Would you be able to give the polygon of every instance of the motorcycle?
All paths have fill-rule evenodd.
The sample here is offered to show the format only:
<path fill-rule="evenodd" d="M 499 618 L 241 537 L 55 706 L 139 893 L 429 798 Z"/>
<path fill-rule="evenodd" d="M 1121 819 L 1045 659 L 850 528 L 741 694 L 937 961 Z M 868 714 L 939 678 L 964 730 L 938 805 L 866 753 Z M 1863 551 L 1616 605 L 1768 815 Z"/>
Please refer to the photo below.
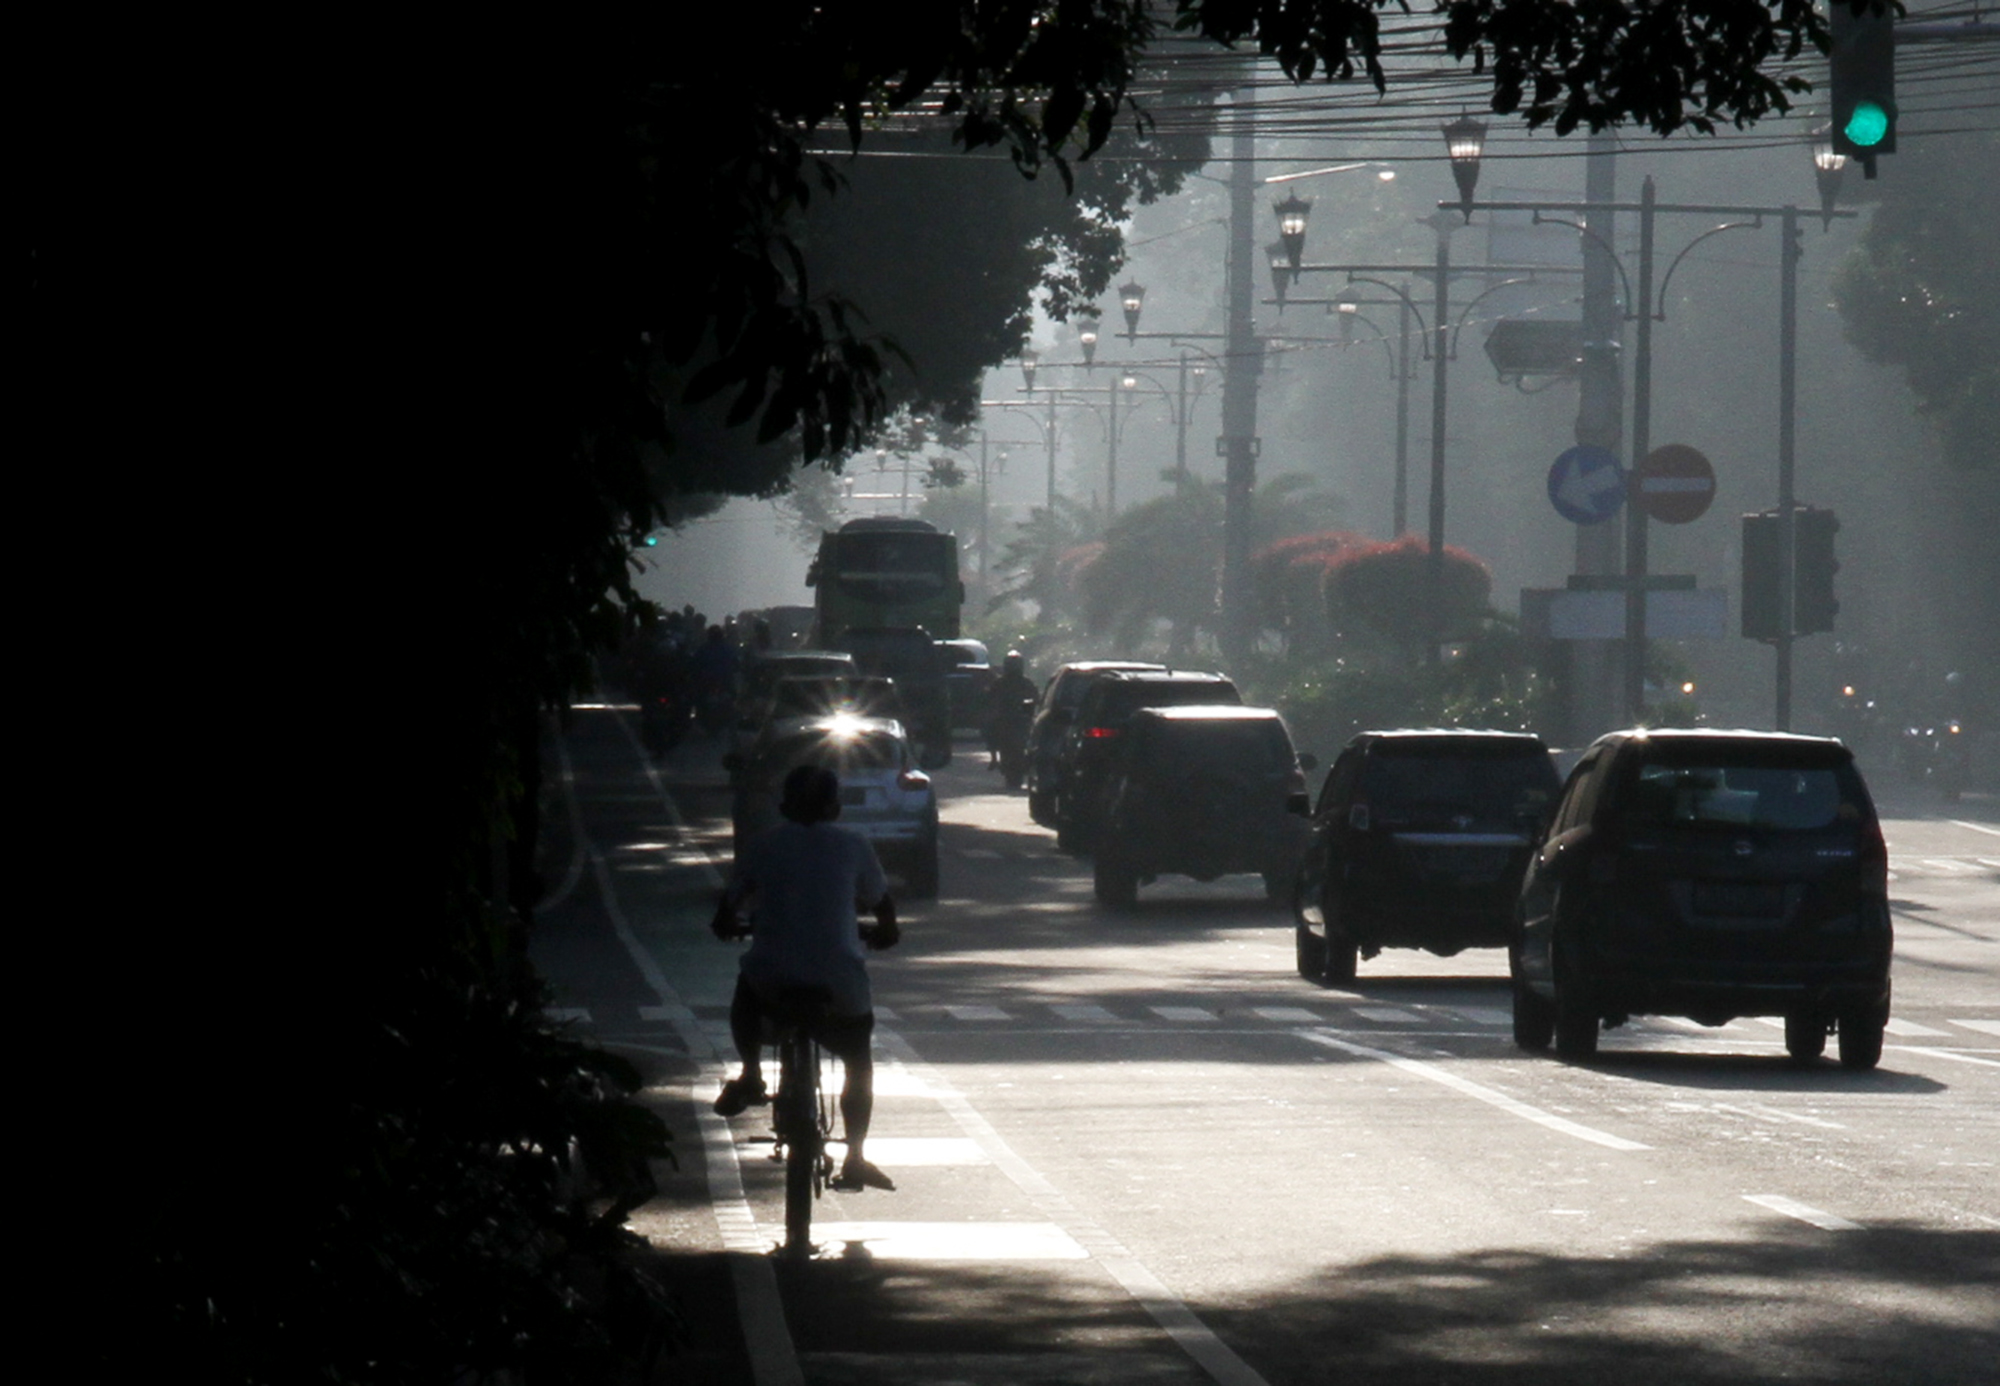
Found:
<path fill-rule="evenodd" d="M 1037 701 L 1032 695 L 1023 694 L 1008 700 L 994 711 L 994 743 L 999 762 L 999 768 L 1010 791 L 1023 788 L 1027 766 L 1026 751 L 1027 740 Z"/>
<path fill-rule="evenodd" d="M 1904 775 L 1914 783 L 1935 789 L 1948 802 L 1957 800 L 1966 788 L 1970 777 L 1970 742 L 1960 721 L 1953 719 L 1930 725 L 1906 727 L 1901 738 L 1899 759 Z"/>

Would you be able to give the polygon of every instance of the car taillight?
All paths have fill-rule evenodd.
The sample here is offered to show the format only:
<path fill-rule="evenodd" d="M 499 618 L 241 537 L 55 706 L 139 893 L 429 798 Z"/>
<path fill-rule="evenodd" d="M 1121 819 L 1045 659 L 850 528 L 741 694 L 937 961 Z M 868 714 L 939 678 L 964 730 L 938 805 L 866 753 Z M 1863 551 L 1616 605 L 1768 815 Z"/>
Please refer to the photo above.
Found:
<path fill-rule="evenodd" d="M 899 788 L 908 791 L 927 790 L 931 785 L 930 777 L 921 770 L 910 769 L 899 773 L 896 782 Z"/>
<path fill-rule="evenodd" d="M 1082 735 L 1087 739 L 1099 740 L 1116 738 L 1120 733 L 1121 729 L 1115 727 L 1101 726 L 1087 728 Z"/>

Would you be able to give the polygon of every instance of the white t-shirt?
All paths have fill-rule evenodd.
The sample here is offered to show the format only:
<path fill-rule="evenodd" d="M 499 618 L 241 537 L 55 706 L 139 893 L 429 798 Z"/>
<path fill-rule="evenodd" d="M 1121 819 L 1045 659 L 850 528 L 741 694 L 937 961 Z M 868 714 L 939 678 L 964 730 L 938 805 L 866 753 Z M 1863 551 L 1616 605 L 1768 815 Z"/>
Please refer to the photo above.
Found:
<path fill-rule="evenodd" d="M 744 976 L 762 992 L 786 986 L 825 986 L 831 991 L 836 1014 L 859 1016 L 873 1010 L 863 947 L 857 925 L 857 910 L 871 911 L 886 894 L 886 881 L 874 849 L 866 837 L 833 823 L 806 825 L 786 821 L 752 838 L 738 855 L 728 893 L 732 904 L 740 907 L 748 900 L 754 913 L 751 944 L 740 964 Z"/>

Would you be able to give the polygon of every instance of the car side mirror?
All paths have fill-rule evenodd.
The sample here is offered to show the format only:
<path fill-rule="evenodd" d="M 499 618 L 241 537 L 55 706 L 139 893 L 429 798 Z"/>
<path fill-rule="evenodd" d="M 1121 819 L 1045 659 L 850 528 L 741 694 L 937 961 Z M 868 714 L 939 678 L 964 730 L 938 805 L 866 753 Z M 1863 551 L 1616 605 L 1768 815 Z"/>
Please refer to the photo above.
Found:
<path fill-rule="evenodd" d="M 1356 831 L 1368 831 L 1371 823 L 1370 810 L 1366 804 L 1356 804 L 1350 807 L 1348 818 L 1349 826 Z"/>
<path fill-rule="evenodd" d="M 1287 812 L 1294 815 L 1310 817 L 1311 812 L 1310 798 L 1307 793 L 1300 791 L 1288 795 L 1286 803 Z"/>

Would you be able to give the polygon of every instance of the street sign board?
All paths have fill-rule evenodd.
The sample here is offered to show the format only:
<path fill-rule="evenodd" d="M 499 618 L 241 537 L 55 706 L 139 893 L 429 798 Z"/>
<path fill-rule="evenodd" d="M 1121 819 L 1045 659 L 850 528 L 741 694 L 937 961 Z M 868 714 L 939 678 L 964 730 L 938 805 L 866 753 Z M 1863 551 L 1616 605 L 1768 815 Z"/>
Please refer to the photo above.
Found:
<path fill-rule="evenodd" d="M 1716 490 L 1715 474 L 1709 461 L 1698 449 L 1682 444 L 1667 444 L 1651 451 L 1631 473 L 1629 484 L 1631 500 L 1651 518 L 1669 524 L 1689 523 L 1708 511 Z"/>
<path fill-rule="evenodd" d="M 1548 474 L 1547 487 L 1550 500 L 1560 515 L 1578 525 L 1596 524 L 1611 518 L 1625 501 L 1627 488 L 1624 472 L 1614 455 L 1606 449 L 1588 444 L 1567 449 L 1555 461 Z"/>
<path fill-rule="evenodd" d="M 1502 382 L 1530 376 L 1577 376 L 1583 353 L 1582 324 L 1578 321 L 1508 318 L 1496 323 L 1486 339 L 1485 349 Z"/>
<path fill-rule="evenodd" d="M 1521 629 L 1529 637 L 1565 640 L 1620 640 L 1626 635 L 1626 594 L 1612 590 L 1522 589 Z M 1683 590 L 1651 590 L 1646 593 L 1646 626 L 1649 639 L 1722 639 L 1728 632 L 1728 595 L 1723 589 Z"/>

